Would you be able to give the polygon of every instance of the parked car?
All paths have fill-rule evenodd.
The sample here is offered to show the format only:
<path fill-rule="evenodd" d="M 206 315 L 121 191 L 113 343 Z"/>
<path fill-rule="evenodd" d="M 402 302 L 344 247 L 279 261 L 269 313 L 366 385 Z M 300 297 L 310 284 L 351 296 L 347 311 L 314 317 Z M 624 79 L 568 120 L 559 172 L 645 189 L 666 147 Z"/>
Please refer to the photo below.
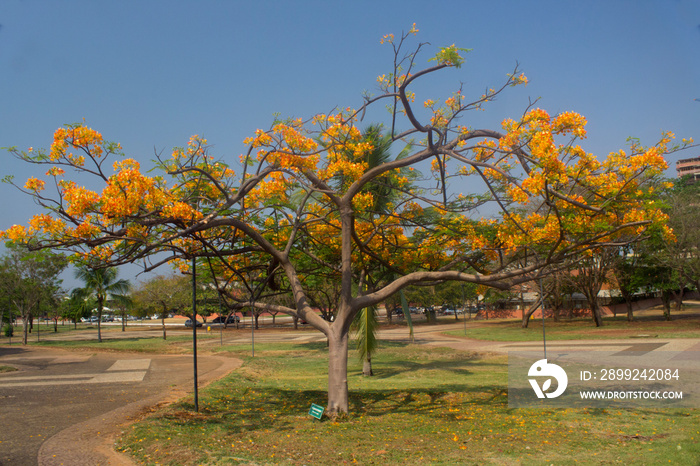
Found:
<path fill-rule="evenodd" d="M 192 321 L 191 319 L 187 319 L 185 322 L 185 326 L 188 327 L 192 327 Z M 196 321 L 196 327 L 201 327 L 203 326 L 202 322 L 198 321 Z"/>
<path fill-rule="evenodd" d="M 239 322 L 240 322 L 240 317 L 235 315 L 232 315 L 227 317 L 223 316 L 219 316 L 213 319 L 212 323 L 216 324 L 220 324 L 226 322 L 226 324 L 235 324 Z"/>

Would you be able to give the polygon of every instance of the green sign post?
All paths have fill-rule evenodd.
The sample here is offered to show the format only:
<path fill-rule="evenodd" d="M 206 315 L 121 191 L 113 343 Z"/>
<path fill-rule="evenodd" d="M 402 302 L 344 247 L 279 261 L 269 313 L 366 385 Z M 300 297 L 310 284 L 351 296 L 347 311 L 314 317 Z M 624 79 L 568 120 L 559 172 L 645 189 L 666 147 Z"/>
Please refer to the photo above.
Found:
<path fill-rule="evenodd" d="M 312 403 L 311 407 L 309 411 L 309 415 L 319 420 L 322 418 L 325 408 L 322 406 L 315 404 Z"/>

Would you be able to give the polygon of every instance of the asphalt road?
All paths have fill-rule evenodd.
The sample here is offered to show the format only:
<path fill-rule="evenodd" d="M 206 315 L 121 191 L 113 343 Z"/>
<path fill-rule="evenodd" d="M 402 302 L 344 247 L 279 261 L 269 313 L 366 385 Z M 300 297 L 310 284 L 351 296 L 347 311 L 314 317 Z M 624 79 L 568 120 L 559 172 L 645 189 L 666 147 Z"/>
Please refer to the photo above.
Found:
<path fill-rule="evenodd" d="M 53 349 L 0 346 L 0 365 L 16 367 L 19 371 L 0 373 L 0 465 L 72 465 L 120 464 L 120 459 L 113 454 L 111 446 L 122 425 L 163 400 L 180 398 L 192 390 L 193 382 L 192 356 L 80 352 L 70 352 Z M 198 361 L 199 384 L 222 375 L 238 366 L 241 361 L 219 357 L 199 356 Z"/>

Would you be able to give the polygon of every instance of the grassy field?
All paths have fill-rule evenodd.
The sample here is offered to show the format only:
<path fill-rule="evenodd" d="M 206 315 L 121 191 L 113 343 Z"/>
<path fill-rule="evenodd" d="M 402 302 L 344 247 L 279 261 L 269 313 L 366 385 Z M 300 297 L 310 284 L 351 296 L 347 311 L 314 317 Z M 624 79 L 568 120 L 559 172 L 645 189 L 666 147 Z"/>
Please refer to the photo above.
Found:
<path fill-rule="evenodd" d="M 54 341 L 32 342 L 29 344 L 39 346 L 48 346 L 69 349 L 81 349 L 111 351 L 157 353 L 161 354 L 168 353 L 182 353 L 191 351 L 192 339 L 192 335 L 176 335 L 174 336 L 168 336 L 167 340 L 163 340 L 162 337 L 144 338 L 124 338 L 114 339 L 104 338 L 101 343 L 96 340 L 68 340 Z M 198 335 L 198 338 L 205 339 L 209 337 Z"/>
<path fill-rule="evenodd" d="M 257 346 L 255 359 L 247 357 L 249 348 L 232 346 L 221 349 L 246 359 L 243 368 L 200 391 L 200 413 L 194 413 L 191 398 L 155 412 L 127 429 L 116 446 L 142 464 L 188 465 L 269 464 L 309 465 L 342 464 L 492 464 L 496 465 L 581 464 L 649 464 L 697 465 L 700 454 L 700 425 L 698 411 L 646 409 L 642 410 L 594 409 L 527 410 L 507 408 L 507 368 L 505 356 L 488 356 L 439 348 L 427 350 L 421 346 L 384 342 L 373 360 L 375 377 L 362 377 L 360 364 L 352 359 L 349 372 L 351 414 L 341 421 L 318 421 L 308 415 L 311 403 L 326 405 L 327 352 L 323 344 L 281 344 Z"/>
<path fill-rule="evenodd" d="M 700 338 L 700 314 L 695 309 L 688 312 L 677 313 L 671 321 L 664 321 L 660 310 L 653 310 L 640 313 L 633 322 L 628 322 L 625 316 L 605 317 L 603 327 L 596 328 L 590 318 L 580 318 L 555 322 L 550 319 L 545 320 L 545 329 L 547 340 L 609 339 L 614 338 Z M 507 319 L 496 320 L 473 320 L 467 322 L 467 330 L 452 330 L 444 333 L 454 336 L 493 341 L 541 341 L 543 336 L 542 320 L 536 319 L 531 320 L 527 328 L 521 328 L 521 320 Z M 451 318 L 448 322 L 455 323 Z"/>
<path fill-rule="evenodd" d="M 115 351 L 162 353 L 172 353 L 191 352 L 192 331 L 181 328 L 174 329 L 169 328 L 167 334 L 167 340 L 163 340 L 160 328 L 156 325 L 149 328 L 131 326 L 123 333 L 120 326 L 103 326 L 101 330 L 103 341 L 97 342 L 97 326 L 81 324 L 75 330 L 71 324 L 70 329 L 59 326 L 59 332 L 53 332 L 53 327 L 49 330 L 42 328 L 38 336 L 36 331 L 29 334 L 28 345 L 33 346 L 48 346 L 69 349 L 81 349 Z M 6 337 L 0 337 L 0 345 L 21 345 L 21 327 L 18 327 L 11 340 Z M 199 331 L 197 337 L 203 341 L 216 338 L 218 334 Z M 144 338 L 140 336 L 131 336 L 145 330 L 154 330 L 152 338 Z"/>

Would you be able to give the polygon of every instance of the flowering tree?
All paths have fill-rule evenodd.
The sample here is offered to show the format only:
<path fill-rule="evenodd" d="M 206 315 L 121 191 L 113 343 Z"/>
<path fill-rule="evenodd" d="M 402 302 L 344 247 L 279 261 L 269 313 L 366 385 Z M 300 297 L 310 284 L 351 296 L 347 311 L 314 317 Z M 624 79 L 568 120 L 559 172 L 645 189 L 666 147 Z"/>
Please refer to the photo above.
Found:
<path fill-rule="evenodd" d="M 31 219 L 28 227 L 14 226 L 3 233 L 6 238 L 27 241 L 34 247 L 70 250 L 82 261 L 103 266 L 143 260 L 150 269 L 168 261 L 196 256 L 217 264 L 215 276 L 233 277 L 242 270 L 258 284 L 286 286 L 294 306 L 276 305 L 274 300 L 249 300 L 254 308 L 283 312 L 302 319 L 326 335 L 329 343 L 328 413 L 334 414 L 348 410 L 347 362 L 349 325 L 360 310 L 377 304 L 410 285 L 431 284 L 454 280 L 505 289 L 545 272 L 550 266 L 594 247 L 616 243 L 621 234 L 641 235 L 647 228 L 663 228 L 665 217 L 644 185 L 664 171 L 672 134 L 665 133 L 658 144 L 647 148 L 638 144 L 600 160 L 577 145 L 586 135 L 584 117 L 571 111 L 552 116 L 540 108 L 528 108 L 520 118 L 504 120 L 500 129 L 479 129 L 468 126 L 469 111 L 479 110 L 510 87 L 528 83 L 516 68 L 500 87 L 469 101 L 459 88 L 448 98 L 415 104 L 414 84 L 433 74 L 462 66 L 466 50 L 452 46 L 440 49 L 425 69 L 417 65 L 424 43 L 406 53 L 407 42 L 417 31 L 414 26 L 407 34 L 382 38 L 393 49 L 394 65 L 390 73 L 378 78 L 379 94 L 365 96 L 362 105 L 304 119 L 277 120 L 245 141 L 249 149 L 240 157 L 241 169 L 236 176 L 229 165 L 208 155 L 206 140 L 196 136 L 158 164 L 164 176 L 145 176 L 134 159 L 119 159 L 108 174 L 106 159 L 120 155 L 121 148 L 82 124 L 59 128 L 49 151 L 11 151 L 20 159 L 50 167 L 46 176 L 56 192 L 47 195 L 46 181 L 32 178 L 21 188 L 49 210 Z M 382 128 L 393 141 L 404 141 L 409 150 L 378 164 L 370 164 L 367 157 L 374 147 L 360 127 L 364 115 L 385 104 L 390 110 Z M 310 305 L 309 287 L 320 274 L 340 284 L 334 321 L 323 320 Z M 474 209 L 489 202 L 499 211 L 490 218 L 475 218 Z M 103 182 L 102 192 L 93 191 L 75 181 L 82 175 Z M 378 208 L 374 200 L 389 185 L 394 192 L 388 204 Z M 480 186 L 475 194 L 464 191 L 467 186 Z M 170 252 L 166 260 L 155 253 Z"/>

